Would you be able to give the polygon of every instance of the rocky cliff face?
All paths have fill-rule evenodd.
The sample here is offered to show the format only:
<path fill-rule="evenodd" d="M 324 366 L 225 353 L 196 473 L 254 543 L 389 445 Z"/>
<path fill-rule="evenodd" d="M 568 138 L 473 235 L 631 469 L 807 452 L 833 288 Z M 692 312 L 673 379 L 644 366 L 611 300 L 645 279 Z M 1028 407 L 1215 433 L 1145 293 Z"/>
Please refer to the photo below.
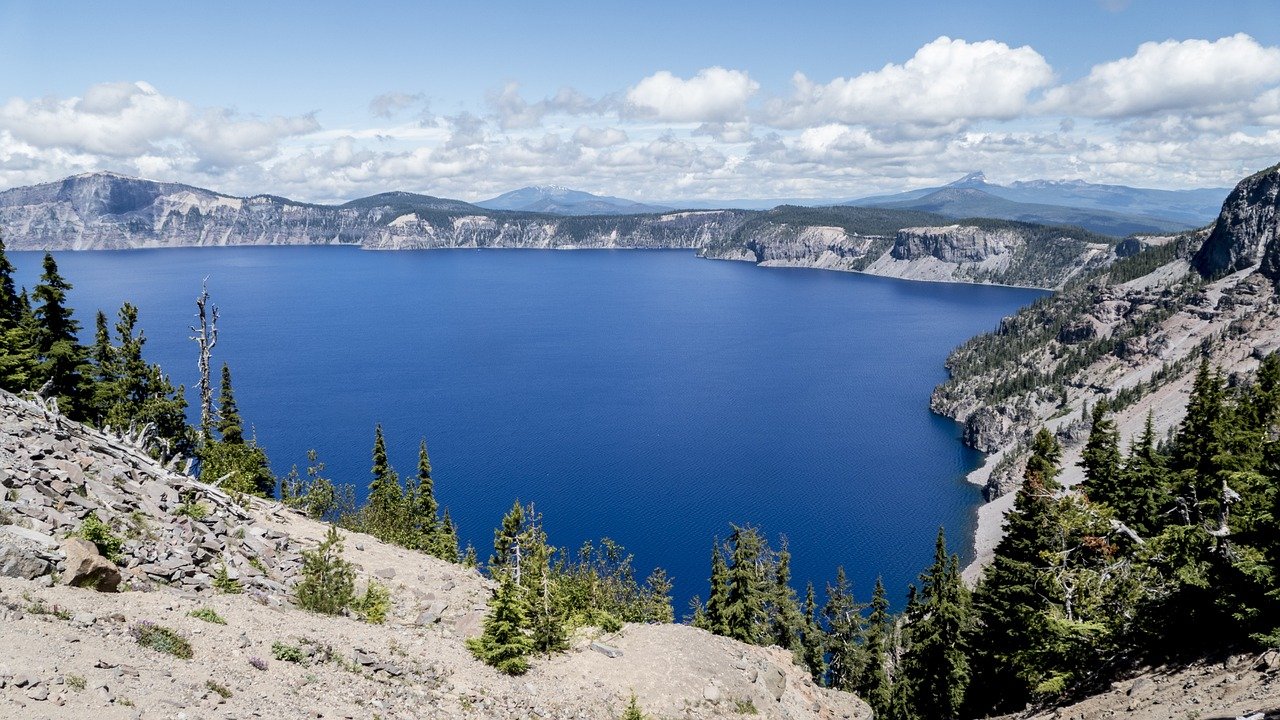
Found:
<path fill-rule="evenodd" d="M 893 259 L 909 261 L 930 257 L 949 263 L 980 263 L 996 258 L 1010 259 L 1014 251 L 1025 244 L 1025 238 L 1012 230 L 989 230 L 973 226 L 951 225 L 944 227 L 908 228 L 898 231 L 891 253 Z"/>
<path fill-rule="evenodd" d="M 1280 281 L 1280 164 L 1247 178 L 1240 182 L 1227 198 L 1210 235 L 1193 260 L 1194 267 L 1205 277 L 1215 277 L 1257 266 L 1263 275 L 1274 281 Z"/>
<path fill-rule="evenodd" d="M 740 211 L 716 211 L 582 218 L 490 211 L 458 201 L 401 193 L 386 193 L 339 206 L 304 204 L 273 196 L 234 197 L 184 185 L 150 182 L 104 172 L 0 193 L 0 223 L 6 244 L 13 249 L 119 249 L 192 246 L 349 244 L 381 249 L 468 247 L 553 248 L 559 247 L 694 248 L 724 239 L 750 214 Z"/>

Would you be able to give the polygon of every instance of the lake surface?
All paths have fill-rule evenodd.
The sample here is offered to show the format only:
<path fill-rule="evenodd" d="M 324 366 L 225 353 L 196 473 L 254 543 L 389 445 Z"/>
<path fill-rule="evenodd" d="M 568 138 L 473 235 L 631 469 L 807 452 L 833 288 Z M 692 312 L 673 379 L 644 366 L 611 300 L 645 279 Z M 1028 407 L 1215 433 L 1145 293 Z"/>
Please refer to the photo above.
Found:
<path fill-rule="evenodd" d="M 880 573 L 898 607 L 908 584 L 930 560 L 936 528 L 945 525 L 953 548 L 968 555 L 979 491 L 962 479 L 981 457 L 959 443 L 959 426 L 928 411 L 929 393 L 943 378 L 947 351 L 1042 294 L 1019 289 L 910 282 L 825 271 L 759 268 L 743 263 L 700 260 L 688 251 L 481 251 L 369 252 L 347 247 L 185 249 L 57 254 L 60 270 L 75 286 L 69 297 L 88 338 L 99 306 L 112 316 L 125 299 L 139 306 L 149 357 L 191 390 L 197 384 L 196 345 L 188 339 L 202 278 L 222 313 L 214 362 L 231 364 L 241 412 L 281 475 L 316 447 L 332 479 L 366 489 L 374 424 L 383 423 L 393 464 L 403 475 L 414 472 L 419 438 L 428 439 L 437 493 L 483 560 L 492 549 L 493 530 L 515 498 L 537 504 L 553 544 L 575 548 L 585 540 L 609 536 L 634 553 L 641 578 L 657 564 L 674 576 L 677 617 L 694 593 L 705 597 L 711 541 L 737 523 L 757 524 L 770 538 L 789 537 L 796 587 L 811 579 L 820 590 L 843 563 L 863 601 Z M 32 287 L 39 273 L 40 253 L 12 252 L 20 283 Z"/>

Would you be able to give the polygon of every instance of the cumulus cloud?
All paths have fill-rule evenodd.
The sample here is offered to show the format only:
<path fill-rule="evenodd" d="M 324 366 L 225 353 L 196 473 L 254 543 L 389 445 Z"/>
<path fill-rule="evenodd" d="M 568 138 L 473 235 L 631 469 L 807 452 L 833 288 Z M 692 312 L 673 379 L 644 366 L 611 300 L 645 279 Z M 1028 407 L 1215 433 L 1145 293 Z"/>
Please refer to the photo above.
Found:
<path fill-rule="evenodd" d="M 593 100 L 571 88 L 562 88 L 553 96 L 531 103 L 523 99 L 517 82 L 509 82 L 499 89 L 487 93 L 487 103 L 494 112 L 500 127 L 505 130 L 534 128 L 539 126 L 545 116 L 561 114 L 566 115 L 579 115 L 602 112 L 610 105 L 608 100 Z"/>
<path fill-rule="evenodd" d="M 573 136 L 574 141 L 585 147 L 594 148 L 601 148 L 612 147 L 624 143 L 629 139 L 627 134 L 624 130 L 614 127 L 593 128 L 583 125 L 578 127 Z"/>
<path fill-rule="evenodd" d="M 1280 81 L 1280 48 L 1262 46 L 1250 36 L 1242 33 L 1214 41 L 1198 39 L 1142 43 L 1133 56 L 1097 65 L 1083 80 L 1048 91 L 1042 111 L 1086 116 L 1116 118 L 1179 110 L 1204 111 L 1218 105 L 1249 100 L 1264 86 Z"/>
<path fill-rule="evenodd" d="M 276 153 L 280 141 L 317 130 L 319 126 L 313 115 L 266 118 L 245 116 L 225 108 L 198 108 L 185 101 L 164 95 L 146 82 L 95 84 L 82 97 L 29 99 L 12 98 L 0 106 L 0 127 L 15 139 L 38 149 L 55 149 L 121 159 L 189 153 L 205 169 L 265 160 Z"/>
<path fill-rule="evenodd" d="M 781 127 L 804 127 L 830 122 L 861 124 L 911 123 L 936 125 L 984 119 L 1010 119 L 1025 113 L 1031 93 L 1052 83 L 1054 74 L 1047 60 L 1029 46 L 1014 48 L 997 41 L 968 42 L 943 36 L 921 47 L 911 59 L 851 78 L 837 78 L 825 84 L 812 81 L 802 73 L 795 74 L 793 97 L 770 103 L 770 119 Z"/>
<path fill-rule="evenodd" d="M 723 122 L 740 120 L 746 115 L 746 103 L 759 89 L 759 83 L 751 79 L 745 71 L 731 70 L 716 66 L 701 70 L 692 78 L 682 79 L 667 71 L 661 71 L 645 78 L 626 92 L 625 100 L 630 111 L 638 115 L 680 122 Z"/>

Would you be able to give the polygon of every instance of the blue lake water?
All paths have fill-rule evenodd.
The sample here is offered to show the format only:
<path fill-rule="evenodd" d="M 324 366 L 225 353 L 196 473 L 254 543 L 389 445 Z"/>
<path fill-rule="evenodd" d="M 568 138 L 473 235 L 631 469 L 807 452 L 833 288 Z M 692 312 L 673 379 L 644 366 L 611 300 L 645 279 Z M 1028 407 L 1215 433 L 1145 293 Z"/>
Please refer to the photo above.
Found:
<path fill-rule="evenodd" d="M 697 259 L 690 251 L 483 251 L 369 252 L 347 247 L 185 249 L 57 254 L 60 270 L 75 286 L 69 297 L 88 338 L 99 306 L 112 315 L 125 299 L 139 306 L 149 357 L 190 389 L 196 385 L 196 345 L 188 339 L 202 278 L 222 313 L 214 362 L 231 364 L 241 411 L 280 474 L 305 465 L 307 449 L 317 448 L 331 478 L 366 489 L 374 424 L 383 423 L 393 464 L 403 475 L 414 472 L 419 438 L 427 438 L 438 496 L 483 558 L 492 548 L 492 531 L 515 498 L 537 504 L 553 543 L 575 548 L 584 540 L 609 536 L 634 553 L 641 577 L 658 564 L 674 576 L 677 616 L 694 593 L 705 596 L 710 544 L 734 523 L 755 523 L 771 538 L 789 537 L 797 587 L 812 579 L 820 590 L 843 563 L 864 601 L 879 573 L 899 606 L 907 583 L 930 561 L 937 526 L 946 526 L 953 549 L 968 554 L 979 491 L 962 478 L 981 458 L 959 443 L 959 426 L 928 411 L 929 393 L 943 378 L 947 351 L 1038 296 L 1038 291 L 902 281 L 814 270 L 774 269 Z M 32 286 L 39 274 L 40 253 L 12 252 L 20 283 Z"/>

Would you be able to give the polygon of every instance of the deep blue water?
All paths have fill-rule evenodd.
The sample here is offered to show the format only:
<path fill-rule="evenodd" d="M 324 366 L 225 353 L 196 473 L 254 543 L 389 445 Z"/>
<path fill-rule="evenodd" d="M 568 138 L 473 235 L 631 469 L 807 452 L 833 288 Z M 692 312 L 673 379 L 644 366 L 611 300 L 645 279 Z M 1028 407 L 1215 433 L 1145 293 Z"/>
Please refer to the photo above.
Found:
<path fill-rule="evenodd" d="M 710 543 L 733 523 L 754 523 L 772 537 L 789 537 L 797 587 L 812 579 L 819 589 L 843 563 L 863 601 L 880 573 L 898 606 L 908 583 L 930 561 L 936 528 L 945 525 L 953 548 L 967 555 L 979 493 L 962 478 L 981 458 L 960 444 L 958 425 L 928 412 L 929 391 L 945 377 L 942 361 L 951 348 L 1037 297 L 1035 290 L 908 282 L 824 271 L 756 268 L 746 263 L 702 261 L 686 251 L 476 251 L 364 252 L 350 247 L 185 249 L 57 254 L 61 271 L 75 285 L 69 300 L 90 337 L 96 308 L 113 313 L 125 299 L 139 306 L 149 356 L 189 388 L 196 386 L 196 345 L 188 339 L 202 277 L 222 316 L 214 361 L 231 364 L 240 408 L 281 475 L 316 447 L 332 478 L 365 489 L 375 422 L 384 424 L 393 463 L 403 475 L 414 472 L 419 437 L 428 440 L 438 498 L 452 510 L 462 536 L 487 557 L 494 528 L 515 498 L 536 503 L 553 543 L 575 548 L 584 540 L 611 537 L 634 553 L 641 576 L 659 564 L 675 577 L 678 616 L 693 593 L 705 595 Z M 11 252 L 21 282 L 31 287 L 39 274 L 40 254 Z"/>

